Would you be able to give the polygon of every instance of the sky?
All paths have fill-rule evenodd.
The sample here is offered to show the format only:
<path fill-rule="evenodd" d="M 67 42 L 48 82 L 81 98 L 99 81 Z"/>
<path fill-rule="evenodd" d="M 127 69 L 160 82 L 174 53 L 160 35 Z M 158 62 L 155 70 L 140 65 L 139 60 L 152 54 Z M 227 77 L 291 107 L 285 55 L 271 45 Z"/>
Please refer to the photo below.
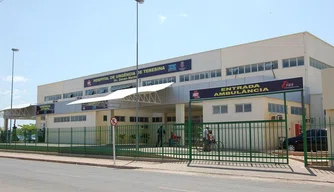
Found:
<path fill-rule="evenodd" d="M 59 81 L 136 65 L 136 0 L 0 0 L 0 109 L 10 106 L 10 98 L 12 63 L 12 48 L 18 48 L 19 52 L 15 52 L 14 83 L 14 94 L 13 105 L 37 102 L 37 86 Z M 334 23 L 333 0 L 205 0 L 145 0 L 144 4 L 139 4 L 139 63 L 141 64 L 175 57 L 274 37 L 307 31 L 328 42 L 334 46 Z M 0 117 L 0 128 L 4 120 Z"/>

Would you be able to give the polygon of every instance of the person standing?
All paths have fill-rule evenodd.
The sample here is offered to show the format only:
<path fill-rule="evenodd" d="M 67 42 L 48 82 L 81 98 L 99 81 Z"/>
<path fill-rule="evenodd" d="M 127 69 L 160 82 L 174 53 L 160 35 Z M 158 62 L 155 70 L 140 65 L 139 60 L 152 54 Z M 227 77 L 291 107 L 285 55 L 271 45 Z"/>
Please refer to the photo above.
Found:
<path fill-rule="evenodd" d="M 208 148 L 207 150 L 208 146 L 208 139 L 207 141 L 208 135 L 208 127 L 206 126 L 203 130 L 202 136 L 203 144 L 203 151 L 208 151 Z"/>
<path fill-rule="evenodd" d="M 156 145 L 157 148 L 160 143 L 160 147 L 162 147 L 162 144 L 163 140 L 162 139 L 164 134 L 166 134 L 164 128 L 163 130 L 163 126 L 160 126 L 160 127 L 157 132 L 158 136 L 158 139 Z"/>

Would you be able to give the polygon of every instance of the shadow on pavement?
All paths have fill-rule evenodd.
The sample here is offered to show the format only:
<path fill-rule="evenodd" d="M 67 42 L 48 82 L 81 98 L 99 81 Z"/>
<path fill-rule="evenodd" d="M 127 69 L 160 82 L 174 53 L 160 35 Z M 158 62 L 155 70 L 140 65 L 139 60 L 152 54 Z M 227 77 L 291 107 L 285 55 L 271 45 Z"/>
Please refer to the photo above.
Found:
<path fill-rule="evenodd" d="M 311 169 L 307 169 L 308 173 L 306 173 L 296 172 L 290 165 L 280 164 L 267 164 L 249 163 L 227 162 L 220 162 L 200 161 L 192 161 L 187 164 L 188 167 L 190 167 L 208 169 L 212 169 L 231 170 L 256 172 L 275 173 L 280 173 L 297 175 L 316 176 L 317 176 Z"/>

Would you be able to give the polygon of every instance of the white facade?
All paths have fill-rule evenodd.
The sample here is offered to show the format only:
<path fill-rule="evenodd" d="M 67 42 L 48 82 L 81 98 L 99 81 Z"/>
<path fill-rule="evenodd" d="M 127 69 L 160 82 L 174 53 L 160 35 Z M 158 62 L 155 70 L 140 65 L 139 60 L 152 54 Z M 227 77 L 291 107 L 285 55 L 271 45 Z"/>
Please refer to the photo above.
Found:
<path fill-rule="evenodd" d="M 141 86 L 144 81 L 165 78 L 175 77 L 175 84 L 171 87 L 175 88 L 179 87 L 179 91 L 191 89 L 197 89 L 199 85 L 207 83 L 210 86 L 220 86 L 246 83 L 252 79 L 260 78 L 267 80 L 271 80 L 298 77 L 303 77 L 307 101 L 309 104 L 310 100 L 310 94 L 322 94 L 321 75 L 321 66 L 334 67 L 334 47 L 307 32 L 306 32 L 240 45 L 224 48 L 150 63 L 142 65 L 138 68 L 148 67 L 191 59 L 192 63 L 192 70 L 147 77 L 140 79 Z M 63 99 L 63 94 L 80 91 L 84 92 L 82 98 L 102 96 L 109 94 L 111 86 L 135 84 L 136 80 L 131 80 L 118 83 L 112 83 L 86 88 L 84 86 L 85 79 L 124 72 L 135 69 L 135 67 L 128 68 L 106 72 L 50 84 L 38 86 L 38 104 L 52 103 L 54 101 L 45 101 L 45 97 L 60 94 L 61 98 L 55 104 L 55 114 L 48 114 L 47 127 L 54 128 L 97 126 L 99 119 L 96 110 L 86 111 L 80 111 L 80 107 L 76 106 L 69 106 L 65 104 L 78 98 Z M 252 97 L 248 98 L 208 101 L 202 103 L 203 122 L 235 121 L 246 120 L 260 120 L 265 117 L 268 109 L 267 103 L 263 102 L 263 97 Z M 156 113 L 163 117 L 163 122 L 166 122 L 168 115 L 183 114 L 187 117 L 187 112 L 182 110 L 187 107 L 187 102 L 182 102 L 190 95 L 185 92 L 182 96 L 181 92 L 176 100 L 180 102 L 175 102 L 172 111 L 167 112 L 159 106 L 150 108 L 140 115 L 142 115 L 150 118 L 149 123 L 152 123 L 151 118 L 156 116 Z M 54 118 L 60 116 L 71 116 L 77 114 L 87 115 L 86 121 L 59 123 L 54 122 Z M 252 103 L 252 111 L 248 113 L 235 114 L 235 105 L 242 103 Z M 229 113 L 212 115 L 213 105 L 229 105 Z M 85 95 L 85 91 L 91 89 L 107 87 L 108 93 L 90 96 Z M 263 64 L 264 70 L 255 72 L 244 73 L 239 74 L 248 67 L 255 64 Z M 134 104 L 127 107 L 128 112 L 121 113 L 122 110 L 115 110 L 115 114 L 123 115 L 129 117 L 134 114 Z M 219 77 L 201 79 L 201 75 L 205 76 L 205 73 L 209 73 L 214 70 L 218 70 L 221 74 L 215 73 Z M 277 68 L 265 70 L 266 62 L 277 63 Z M 311 115 L 322 117 L 323 110 L 315 109 L 313 114 L 311 109 Z M 231 68 L 239 69 L 236 73 L 233 69 L 234 75 L 227 75 L 227 70 Z M 295 60 L 297 66 L 283 67 L 284 62 L 287 58 L 290 63 L 287 65 L 294 65 Z M 321 102 L 321 97 L 312 97 L 311 102 L 317 103 Z M 178 117 L 174 120 L 178 123 L 183 123 L 185 119 Z M 167 92 L 161 95 L 172 100 L 170 93 Z M 198 80 L 184 81 L 187 75 L 189 79 L 198 77 Z M 311 58 L 321 62 L 311 65 Z M 175 104 L 185 104 L 180 106 L 175 107 Z M 129 118 L 127 118 L 125 123 L 129 122 Z M 299 60 L 295 58 L 301 58 L 304 60 Z"/>

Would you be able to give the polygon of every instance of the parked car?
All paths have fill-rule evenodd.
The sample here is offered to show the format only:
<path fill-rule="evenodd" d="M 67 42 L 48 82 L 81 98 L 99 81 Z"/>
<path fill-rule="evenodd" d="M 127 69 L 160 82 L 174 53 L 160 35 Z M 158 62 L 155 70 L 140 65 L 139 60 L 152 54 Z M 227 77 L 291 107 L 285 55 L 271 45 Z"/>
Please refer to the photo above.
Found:
<path fill-rule="evenodd" d="M 307 151 L 327 151 L 328 149 L 327 136 L 327 129 L 325 128 L 321 128 L 319 129 L 311 129 L 307 131 L 306 132 L 307 147 Z M 288 144 L 288 150 L 291 151 L 303 151 L 303 134 L 298 135 L 298 136 L 290 138 L 287 140 Z M 286 141 L 285 139 L 282 143 L 283 149 L 286 149 Z"/>

